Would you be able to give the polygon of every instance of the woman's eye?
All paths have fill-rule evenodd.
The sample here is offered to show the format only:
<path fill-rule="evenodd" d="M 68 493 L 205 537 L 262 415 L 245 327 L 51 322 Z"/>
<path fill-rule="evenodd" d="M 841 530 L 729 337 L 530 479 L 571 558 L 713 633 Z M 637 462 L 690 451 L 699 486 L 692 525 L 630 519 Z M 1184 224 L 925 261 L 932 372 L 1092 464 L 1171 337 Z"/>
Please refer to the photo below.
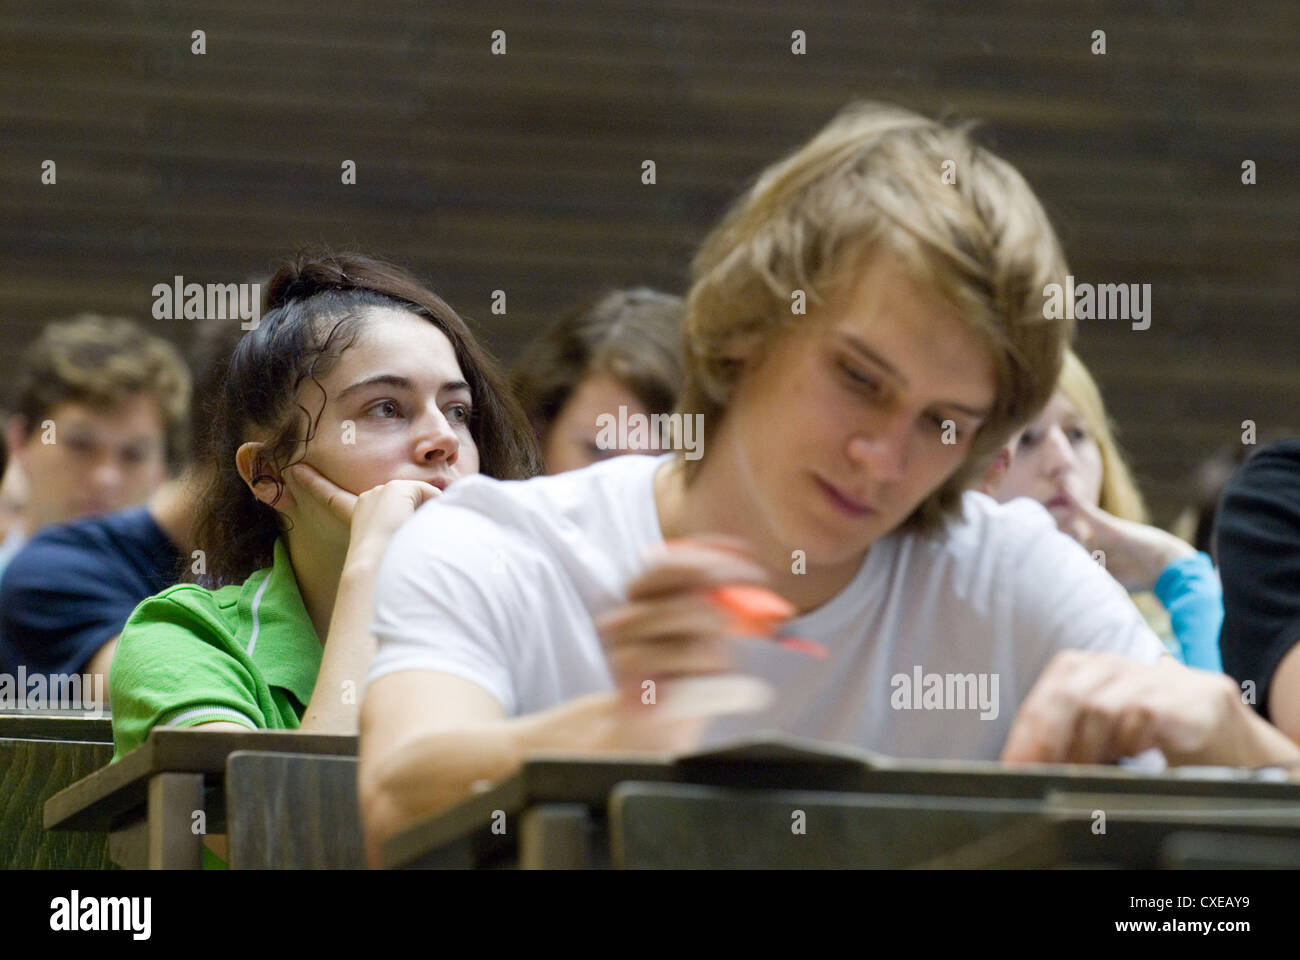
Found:
<path fill-rule="evenodd" d="M 1068 435 L 1071 442 L 1076 444 L 1085 441 L 1088 437 L 1087 431 L 1079 427 L 1075 427 L 1068 431 Z"/>
<path fill-rule="evenodd" d="M 1029 432 L 1024 432 L 1021 437 L 1018 444 L 1018 449 L 1027 449 L 1031 448 L 1037 444 L 1039 440 L 1038 436 Z"/>
<path fill-rule="evenodd" d="M 448 415 L 451 422 L 459 424 L 466 424 L 470 422 L 471 416 L 471 412 L 470 408 L 463 404 L 456 404 L 448 409 Z"/>
<path fill-rule="evenodd" d="M 391 400 L 386 400 L 373 404 L 369 409 L 370 412 L 375 412 L 381 418 L 393 418 L 397 416 L 400 411 L 397 403 Z"/>

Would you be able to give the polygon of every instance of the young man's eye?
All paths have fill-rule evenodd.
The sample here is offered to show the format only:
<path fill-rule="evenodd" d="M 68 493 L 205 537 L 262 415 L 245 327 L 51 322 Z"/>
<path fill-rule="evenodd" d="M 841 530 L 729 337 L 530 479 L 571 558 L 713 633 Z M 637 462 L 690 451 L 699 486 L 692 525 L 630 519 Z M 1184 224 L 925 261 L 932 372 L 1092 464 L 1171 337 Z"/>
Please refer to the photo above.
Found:
<path fill-rule="evenodd" d="M 855 386 L 871 394 L 876 394 L 880 392 L 880 386 L 878 381 L 866 374 L 862 373 L 846 364 L 841 362 L 839 367 L 844 376 Z"/>
<path fill-rule="evenodd" d="M 933 415 L 930 419 L 936 430 L 942 432 L 946 430 L 951 426 L 952 434 L 957 440 L 963 439 L 965 432 L 953 419 L 939 415 Z"/>

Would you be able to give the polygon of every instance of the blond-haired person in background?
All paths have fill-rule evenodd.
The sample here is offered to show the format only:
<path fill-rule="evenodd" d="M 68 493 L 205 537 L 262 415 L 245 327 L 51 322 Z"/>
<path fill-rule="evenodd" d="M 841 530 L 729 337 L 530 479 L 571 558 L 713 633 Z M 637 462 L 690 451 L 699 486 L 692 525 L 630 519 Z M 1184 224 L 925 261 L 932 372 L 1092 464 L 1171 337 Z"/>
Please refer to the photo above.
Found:
<path fill-rule="evenodd" d="M 1142 613 L 1179 661 L 1208 670 L 1221 670 L 1218 637 L 1223 618 L 1222 586 L 1208 554 L 1198 552 L 1181 539 L 1150 524 L 1146 505 L 1115 439 L 1099 389 L 1081 360 L 1071 350 L 1067 355 L 1055 393 L 1045 409 L 1019 435 L 1010 464 L 994 493 L 1001 502 L 1028 496 L 1043 504 L 1062 530 L 1084 546 L 1132 595 Z"/>

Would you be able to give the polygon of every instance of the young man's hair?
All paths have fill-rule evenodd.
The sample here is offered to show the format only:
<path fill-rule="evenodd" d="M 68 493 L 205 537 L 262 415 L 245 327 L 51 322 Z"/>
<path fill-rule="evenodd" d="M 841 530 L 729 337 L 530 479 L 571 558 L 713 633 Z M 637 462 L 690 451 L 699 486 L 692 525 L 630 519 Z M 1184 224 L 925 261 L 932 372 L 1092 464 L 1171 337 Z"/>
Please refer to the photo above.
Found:
<path fill-rule="evenodd" d="M 666 413 L 674 409 L 682 383 L 680 348 L 683 301 L 678 297 L 645 287 L 607 292 L 567 313 L 531 344 L 517 364 L 511 379 L 512 388 L 541 440 L 582 381 L 593 375 L 609 375 L 633 393 L 650 413 Z"/>
<path fill-rule="evenodd" d="M 763 172 L 706 239 L 694 259 L 685 320 L 685 383 L 678 411 L 702 415 L 705 437 L 715 435 L 743 365 L 729 356 L 738 337 L 755 337 L 760 351 L 773 335 L 816 318 L 815 306 L 853 279 L 870 253 L 884 249 L 900 257 L 916 282 L 945 298 L 986 346 L 994 365 L 996 389 L 992 408 L 960 468 L 919 506 L 902 527 L 928 531 L 959 509 L 962 492 L 983 472 L 1012 431 L 1032 418 L 1050 400 L 1071 330 L 1069 321 L 1044 318 L 1044 286 L 1063 282 L 1067 272 L 1063 252 L 1045 211 L 1021 175 L 1006 162 L 974 142 L 968 125 L 953 126 L 893 105 L 864 102 L 849 105 L 806 145 Z M 798 289 L 812 306 L 807 317 L 792 312 L 793 295 Z M 705 460 L 685 461 L 688 483 Z"/>
<path fill-rule="evenodd" d="M 175 473 L 187 458 L 191 377 L 177 348 L 128 319 L 82 313 L 70 319 L 49 324 L 22 357 L 15 390 L 14 412 L 24 418 L 24 437 L 30 440 L 53 410 L 66 403 L 76 403 L 100 412 L 111 412 L 139 394 L 152 396 L 158 403 L 163 422 L 165 454 L 169 468 Z"/>

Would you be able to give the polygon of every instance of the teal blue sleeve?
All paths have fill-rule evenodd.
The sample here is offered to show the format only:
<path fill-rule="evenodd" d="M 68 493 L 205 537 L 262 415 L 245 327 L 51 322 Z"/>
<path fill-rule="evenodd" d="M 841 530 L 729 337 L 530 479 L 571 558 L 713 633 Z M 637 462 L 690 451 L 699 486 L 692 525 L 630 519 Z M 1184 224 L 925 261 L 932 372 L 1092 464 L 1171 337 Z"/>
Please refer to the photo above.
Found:
<path fill-rule="evenodd" d="M 1222 672 L 1219 638 L 1224 616 L 1221 582 L 1207 553 L 1200 552 L 1195 556 L 1176 561 L 1164 570 L 1155 584 L 1154 593 L 1169 613 L 1174 635 L 1180 647 L 1183 661 L 1189 666 Z"/>

